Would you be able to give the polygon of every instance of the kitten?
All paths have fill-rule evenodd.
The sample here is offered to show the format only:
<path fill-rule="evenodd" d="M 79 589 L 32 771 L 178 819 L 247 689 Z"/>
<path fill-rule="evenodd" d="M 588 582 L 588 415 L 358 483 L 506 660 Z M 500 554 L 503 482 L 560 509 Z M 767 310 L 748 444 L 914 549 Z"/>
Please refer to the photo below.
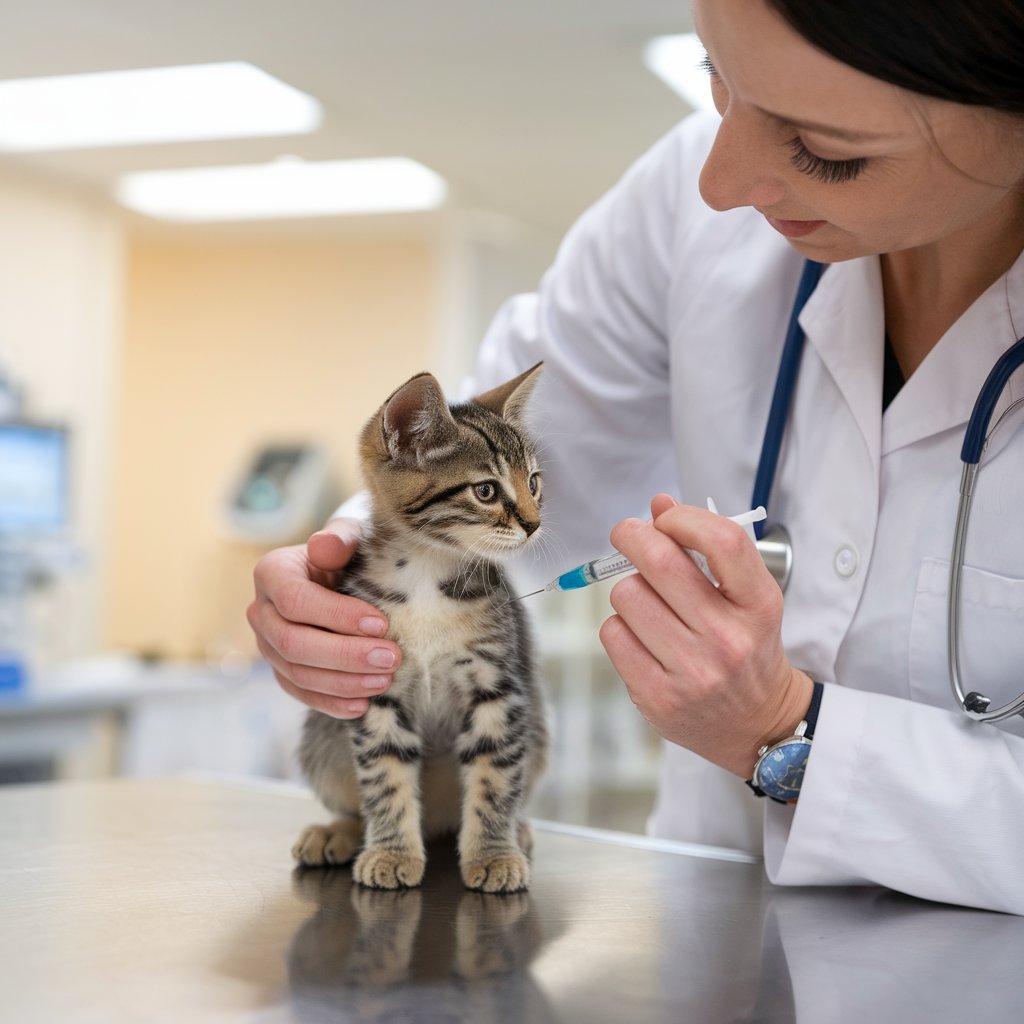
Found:
<path fill-rule="evenodd" d="M 418 374 L 392 394 L 364 428 L 360 441 L 361 466 L 372 501 L 371 524 L 338 589 L 377 605 L 390 619 L 389 637 L 401 646 L 404 658 L 387 693 L 371 698 L 364 717 L 346 722 L 312 711 L 307 718 L 300 750 L 301 767 L 320 800 L 339 818 L 329 826 L 308 827 L 292 851 L 302 865 L 341 864 L 356 856 L 352 875 L 362 885 L 384 889 L 417 886 L 425 873 L 424 837 L 457 830 L 461 876 L 466 887 L 496 893 L 528 888 L 530 832 L 522 808 L 546 761 L 548 738 L 526 619 L 494 558 L 520 550 L 540 527 L 541 485 L 538 457 L 524 430 L 523 411 L 539 375 L 540 365 L 467 403 L 449 407 L 434 376 Z"/>

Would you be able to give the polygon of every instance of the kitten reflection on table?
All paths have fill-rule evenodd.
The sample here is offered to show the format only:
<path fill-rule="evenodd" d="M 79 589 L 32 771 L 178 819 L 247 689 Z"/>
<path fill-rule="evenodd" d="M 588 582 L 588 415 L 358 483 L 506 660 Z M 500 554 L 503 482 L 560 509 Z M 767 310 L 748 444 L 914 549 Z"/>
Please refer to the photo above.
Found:
<path fill-rule="evenodd" d="M 432 858 L 445 863 L 434 883 L 423 889 L 379 890 L 353 884 L 350 871 L 337 868 L 314 870 L 297 868 L 293 874 L 293 890 L 305 901 L 313 903 L 317 909 L 296 934 L 288 951 L 288 970 L 296 1021 L 337 1020 L 340 1012 L 368 1021 L 462 1019 L 486 1024 L 521 1020 L 542 1023 L 556 1019 L 527 968 L 544 944 L 539 916 L 528 893 L 494 895 L 464 890 L 452 850 L 431 849 Z"/>

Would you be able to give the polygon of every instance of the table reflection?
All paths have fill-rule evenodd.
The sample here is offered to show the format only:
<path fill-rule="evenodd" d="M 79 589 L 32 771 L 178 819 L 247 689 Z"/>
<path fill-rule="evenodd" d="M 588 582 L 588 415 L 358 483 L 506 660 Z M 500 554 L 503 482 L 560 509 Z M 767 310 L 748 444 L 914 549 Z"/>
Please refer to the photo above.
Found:
<path fill-rule="evenodd" d="M 429 849 L 430 872 L 421 889 L 390 891 L 367 889 L 352 882 L 350 868 L 296 869 L 292 877 L 293 892 L 316 909 L 295 934 L 286 954 L 294 1017 L 303 1024 L 329 1020 L 388 1021 L 422 1020 L 491 1022 L 543 1022 L 557 1020 L 528 968 L 546 942 L 541 919 L 530 893 L 496 895 L 467 891 L 462 884 L 450 841 Z"/>
<path fill-rule="evenodd" d="M 1008 1021 L 1021 1019 L 1022 1002 L 1007 983 L 1024 956 L 1024 918 L 930 903 L 885 890 L 870 888 L 846 890 L 773 890 L 767 907 L 763 935 L 763 977 L 785 966 L 792 1003 L 792 1019 L 802 1024 L 838 1024 L 876 1018 L 882 1006 L 887 1020 L 918 1021 Z M 777 992 L 762 992 L 759 1008 L 781 1005 Z M 752 1019 L 778 1019 L 755 1014 Z"/>

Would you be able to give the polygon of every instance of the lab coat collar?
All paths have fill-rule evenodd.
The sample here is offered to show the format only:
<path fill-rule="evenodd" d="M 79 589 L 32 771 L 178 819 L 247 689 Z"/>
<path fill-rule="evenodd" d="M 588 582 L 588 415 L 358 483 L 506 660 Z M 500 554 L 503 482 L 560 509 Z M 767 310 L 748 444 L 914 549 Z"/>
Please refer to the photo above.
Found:
<path fill-rule="evenodd" d="M 965 427 L 986 377 L 1002 354 L 1024 333 L 1024 259 L 1022 255 L 1008 272 L 990 286 L 950 328 L 907 381 L 886 412 L 883 424 L 883 454 L 945 430 Z M 1010 403 L 1024 391 L 1024 375 L 1017 374 L 1000 398 L 992 420 L 993 424 Z"/>
<path fill-rule="evenodd" d="M 985 379 L 1000 355 L 1024 333 L 1024 253 L 1006 275 L 992 284 L 948 331 L 911 376 L 882 417 L 881 402 L 884 349 L 884 306 L 879 258 L 869 257 L 830 265 L 801 315 L 801 325 L 844 397 L 873 456 L 885 454 L 938 433 L 966 425 Z M 998 402 L 992 423 L 1013 400 L 1024 396 L 1024 372 L 1016 374 Z"/>
<path fill-rule="evenodd" d="M 801 314 L 800 322 L 808 339 L 833 379 L 847 404 L 863 437 L 873 462 L 878 467 L 881 440 L 881 386 L 884 349 L 884 313 L 880 267 L 876 257 L 842 262 L 828 267 Z"/>

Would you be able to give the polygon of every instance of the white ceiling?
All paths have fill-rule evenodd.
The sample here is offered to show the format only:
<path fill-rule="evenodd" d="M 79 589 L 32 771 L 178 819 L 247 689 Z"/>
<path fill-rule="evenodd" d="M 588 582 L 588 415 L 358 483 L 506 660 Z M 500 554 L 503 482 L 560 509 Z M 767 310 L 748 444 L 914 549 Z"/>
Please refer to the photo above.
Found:
<path fill-rule="evenodd" d="M 395 155 L 412 156 L 448 178 L 458 207 L 498 211 L 547 231 L 562 232 L 642 151 L 688 111 L 685 103 L 643 67 L 642 50 L 649 37 L 691 29 L 688 0 L 294 0 L 0 0 L 0 77 L 5 78 L 246 59 L 321 101 L 326 121 L 316 134 L 284 138 L 132 147 L 40 154 L 0 155 L 0 168 L 65 182 L 100 195 L 109 195 L 113 179 L 128 170 L 260 161 L 291 153 L 310 159 Z"/>

